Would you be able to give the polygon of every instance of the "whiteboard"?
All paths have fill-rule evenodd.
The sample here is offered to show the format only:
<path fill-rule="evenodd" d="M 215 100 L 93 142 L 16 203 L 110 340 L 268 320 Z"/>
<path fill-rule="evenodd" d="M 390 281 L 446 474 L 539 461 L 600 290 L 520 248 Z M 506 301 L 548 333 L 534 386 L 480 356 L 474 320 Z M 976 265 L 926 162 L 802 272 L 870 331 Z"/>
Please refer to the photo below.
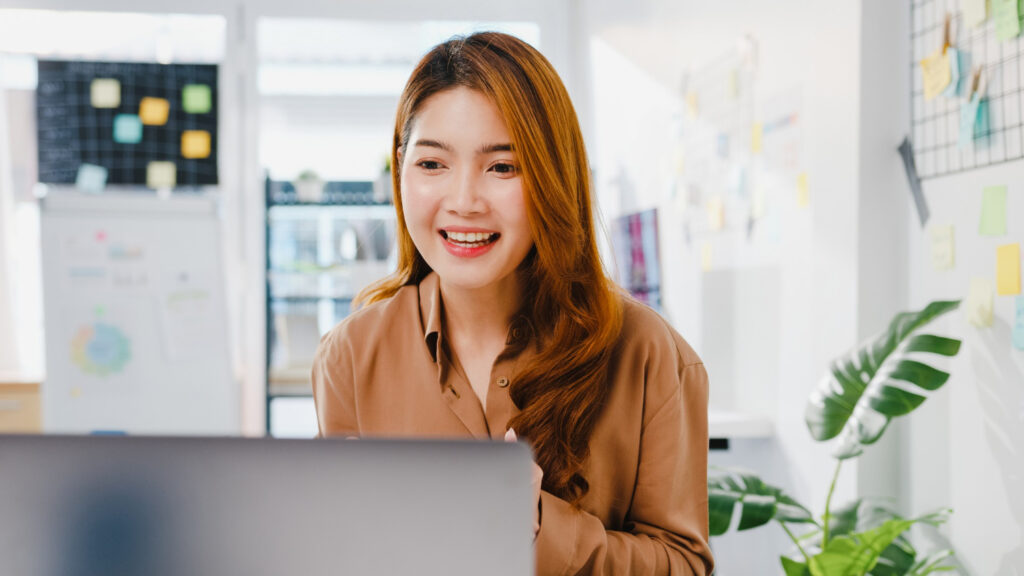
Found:
<path fill-rule="evenodd" d="M 150 193 L 87 195 L 66 192 L 47 196 L 42 203 L 41 225 L 44 293 L 46 376 L 42 389 L 44 431 L 62 433 L 109 431 L 144 434 L 239 434 L 240 386 L 232 377 L 221 254 L 220 225 L 215 198 L 200 196 L 160 198 Z"/>

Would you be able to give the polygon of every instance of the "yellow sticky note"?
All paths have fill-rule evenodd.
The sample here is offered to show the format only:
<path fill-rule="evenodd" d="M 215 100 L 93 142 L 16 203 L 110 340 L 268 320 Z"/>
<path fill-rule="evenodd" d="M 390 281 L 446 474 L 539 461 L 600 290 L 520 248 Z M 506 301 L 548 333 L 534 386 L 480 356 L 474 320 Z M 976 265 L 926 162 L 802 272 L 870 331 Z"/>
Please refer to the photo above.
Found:
<path fill-rule="evenodd" d="M 954 230 L 953 225 L 946 225 L 944 226 L 932 226 L 930 231 L 931 241 L 931 249 L 932 265 L 935 270 L 948 270 L 953 268 L 955 263 L 955 253 Z"/>
<path fill-rule="evenodd" d="M 147 125 L 163 125 L 167 122 L 169 111 L 169 102 L 164 98 L 144 97 L 140 102 L 139 109 L 139 114 L 142 124 Z"/>
<path fill-rule="evenodd" d="M 944 91 L 950 83 L 952 78 L 952 72 L 948 53 L 941 49 L 920 62 L 922 68 L 924 91 L 925 100 L 931 100 Z"/>
<path fill-rule="evenodd" d="M 966 309 L 968 322 L 977 327 L 982 327 L 991 326 L 993 322 L 993 292 L 991 282 L 988 278 L 972 278 L 968 296 Z"/>
<path fill-rule="evenodd" d="M 707 206 L 709 228 L 714 231 L 721 230 L 724 226 L 724 204 L 721 198 L 717 197 L 713 197 L 708 201 Z"/>
<path fill-rule="evenodd" d="M 803 207 L 807 207 L 809 204 L 809 193 L 808 176 L 806 172 L 800 172 L 797 177 L 797 198 L 798 206 Z"/>
<path fill-rule="evenodd" d="M 712 250 L 710 244 L 704 243 L 702 246 L 701 262 L 701 266 L 703 271 L 707 271 L 711 269 L 712 265 Z"/>
<path fill-rule="evenodd" d="M 116 108 L 120 106 L 120 96 L 121 90 L 120 83 L 117 79 L 107 78 L 97 78 L 92 80 L 90 88 L 91 105 L 95 108 Z"/>
<path fill-rule="evenodd" d="M 690 118 L 695 118 L 698 114 L 698 97 L 696 93 L 691 91 L 687 93 L 686 102 L 687 100 L 687 107 L 688 113 Z"/>
<path fill-rule="evenodd" d="M 997 293 L 1000 295 L 1016 295 L 1021 293 L 1021 267 L 1020 244 L 1010 244 L 997 247 L 997 269 L 996 273 L 997 283 Z"/>
<path fill-rule="evenodd" d="M 151 161 L 147 166 L 147 187 L 155 189 L 173 188 L 176 183 L 176 166 L 174 162 L 164 161 Z"/>
<path fill-rule="evenodd" d="M 751 144 L 751 149 L 753 153 L 757 154 L 761 152 L 762 148 L 763 125 L 760 123 L 756 123 L 752 125 Z"/>
<path fill-rule="evenodd" d="M 760 184 L 754 186 L 752 201 L 752 217 L 756 220 L 760 219 L 764 216 L 765 210 L 765 193 L 764 186 Z"/>
<path fill-rule="evenodd" d="M 187 130 L 182 132 L 181 143 L 181 153 L 184 158 L 193 159 L 200 159 L 209 157 L 211 150 L 211 137 L 209 132 L 202 130 Z"/>

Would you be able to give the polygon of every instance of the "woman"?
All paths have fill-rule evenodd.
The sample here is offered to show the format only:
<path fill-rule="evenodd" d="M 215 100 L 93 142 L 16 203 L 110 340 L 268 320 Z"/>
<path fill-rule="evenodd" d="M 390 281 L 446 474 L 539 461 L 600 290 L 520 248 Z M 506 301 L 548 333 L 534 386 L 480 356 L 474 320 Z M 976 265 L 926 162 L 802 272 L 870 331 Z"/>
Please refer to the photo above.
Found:
<path fill-rule="evenodd" d="M 710 574 L 713 564 L 707 541 L 707 376 L 699 357 L 658 314 L 622 294 L 604 273 L 596 246 L 588 166 L 578 121 L 564 86 L 547 60 L 528 44 L 505 34 L 481 33 L 439 44 L 420 61 L 400 98 L 392 152 L 399 259 L 397 272 L 359 294 L 364 306 L 323 337 L 312 372 L 321 435 L 427 436 L 525 439 L 532 444 L 542 480 L 537 487 L 536 557 L 538 574 Z"/>

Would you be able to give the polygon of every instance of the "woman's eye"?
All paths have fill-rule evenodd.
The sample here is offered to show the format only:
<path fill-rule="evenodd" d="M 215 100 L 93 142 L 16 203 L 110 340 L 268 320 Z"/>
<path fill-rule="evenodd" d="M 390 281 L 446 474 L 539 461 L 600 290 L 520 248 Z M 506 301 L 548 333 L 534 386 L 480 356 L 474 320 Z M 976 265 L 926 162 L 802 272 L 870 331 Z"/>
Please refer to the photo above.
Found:
<path fill-rule="evenodd" d="M 492 166 L 492 170 L 500 174 L 514 174 L 516 171 L 516 167 L 514 164 L 506 163 L 498 163 Z"/>
<path fill-rule="evenodd" d="M 439 162 L 430 160 L 425 160 L 417 163 L 417 165 L 424 169 L 429 171 L 436 170 L 440 169 L 442 166 Z"/>

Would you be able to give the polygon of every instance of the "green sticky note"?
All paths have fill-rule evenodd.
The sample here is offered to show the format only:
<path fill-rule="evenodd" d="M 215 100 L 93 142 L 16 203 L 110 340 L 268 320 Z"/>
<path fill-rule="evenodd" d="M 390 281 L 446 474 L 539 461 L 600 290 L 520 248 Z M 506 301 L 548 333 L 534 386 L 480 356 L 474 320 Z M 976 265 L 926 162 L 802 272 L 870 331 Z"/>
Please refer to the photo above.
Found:
<path fill-rule="evenodd" d="M 983 200 L 979 233 L 983 235 L 993 236 L 1006 234 L 1006 206 L 1007 190 L 1006 186 L 992 186 L 984 189 L 983 194 Z"/>
<path fill-rule="evenodd" d="M 183 109 L 186 113 L 193 114 L 204 114 L 210 111 L 212 103 L 212 97 L 210 87 L 204 84 L 188 84 L 184 86 L 182 94 L 183 104 Z"/>
<path fill-rule="evenodd" d="M 1018 8 L 1018 0 L 992 0 L 991 4 L 996 36 L 1001 41 L 1005 41 L 1016 37 L 1020 32 L 1021 23 Z"/>

